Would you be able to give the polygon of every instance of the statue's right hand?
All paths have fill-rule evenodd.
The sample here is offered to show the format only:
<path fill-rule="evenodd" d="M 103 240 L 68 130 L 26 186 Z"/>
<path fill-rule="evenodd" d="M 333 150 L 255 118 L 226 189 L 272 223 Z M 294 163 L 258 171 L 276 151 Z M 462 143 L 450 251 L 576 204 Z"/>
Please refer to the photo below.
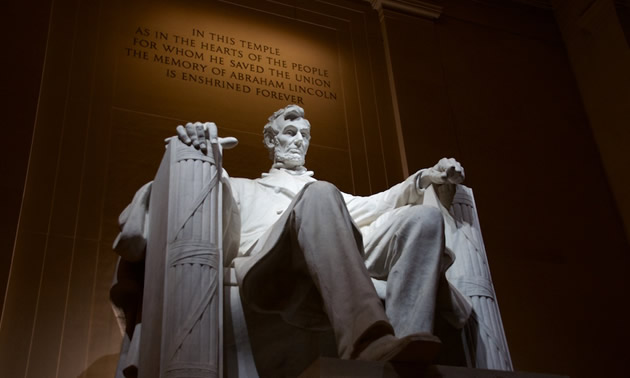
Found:
<path fill-rule="evenodd" d="M 214 127 L 216 131 L 216 124 L 209 122 L 204 123 L 198 122 L 188 123 L 185 126 L 179 125 L 176 129 L 179 140 L 187 145 L 193 145 L 197 149 L 201 150 L 203 153 L 207 153 L 208 143 L 210 136 L 210 128 Z"/>

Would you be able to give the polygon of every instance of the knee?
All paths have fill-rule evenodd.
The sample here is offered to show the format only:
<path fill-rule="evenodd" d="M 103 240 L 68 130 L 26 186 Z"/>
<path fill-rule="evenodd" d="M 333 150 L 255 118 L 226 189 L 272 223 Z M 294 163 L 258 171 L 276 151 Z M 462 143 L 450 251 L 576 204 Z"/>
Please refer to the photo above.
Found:
<path fill-rule="evenodd" d="M 397 261 L 404 261 L 404 264 L 415 266 L 426 264 L 430 261 L 437 263 L 444 252 L 445 237 L 444 230 L 444 221 L 440 210 L 432 207 L 424 206 L 413 206 L 408 209 L 397 233 L 397 244 L 399 249 L 400 257 Z"/>
<path fill-rule="evenodd" d="M 338 189 L 333 185 L 327 182 L 321 181 L 316 181 L 306 185 L 296 199 L 297 199 L 296 209 L 307 210 L 309 213 L 313 211 L 332 211 L 341 208 L 340 203 L 342 203 L 343 199 Z"/>
<path fill-rule="evenodd" d="M 340 194 L 339 190 L 332 184 L 328 182 L 324 181 L 316 181 L 306 185 L 303 190 L 303 198 L 308 199 L 313 199 L 317 200 L 337 198 Z"/>
<path fill-rule="evenodd" d="M 419 205 L 421 206 L 411 206 L 408 210 L 404 222 L 406 227 L 417 228 L 422 229 L 423 233 L 429 232 L 436 233 L 443 233 L 444 227 L 444 219 L 439 209 L 432 207 Z"/>

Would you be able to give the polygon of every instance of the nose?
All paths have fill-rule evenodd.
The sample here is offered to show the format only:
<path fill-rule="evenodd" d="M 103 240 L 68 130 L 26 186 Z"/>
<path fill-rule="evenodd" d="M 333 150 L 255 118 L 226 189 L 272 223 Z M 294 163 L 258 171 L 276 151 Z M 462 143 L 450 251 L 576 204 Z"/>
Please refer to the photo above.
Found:
<path fill-rule="evenodd" d="M 294 138 L 294 142 L 296 146 L 301 147 L 303 143 L 304 140 L 302 135 L 299 131 L 295 136 Z"/>

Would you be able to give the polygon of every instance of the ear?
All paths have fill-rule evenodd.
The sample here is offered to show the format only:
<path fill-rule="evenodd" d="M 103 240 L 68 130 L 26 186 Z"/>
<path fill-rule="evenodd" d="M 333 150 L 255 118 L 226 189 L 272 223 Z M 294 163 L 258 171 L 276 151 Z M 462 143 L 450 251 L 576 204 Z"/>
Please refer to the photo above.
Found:
<path fill-rule="evenodd" d="M 265 135 L 264 140 L 264 142 L 267 148 L 270 149 L 274 149 L 276 146 L 276 140 L 275 136 L 270 138 L 270 136 L 269 135 Z"/>

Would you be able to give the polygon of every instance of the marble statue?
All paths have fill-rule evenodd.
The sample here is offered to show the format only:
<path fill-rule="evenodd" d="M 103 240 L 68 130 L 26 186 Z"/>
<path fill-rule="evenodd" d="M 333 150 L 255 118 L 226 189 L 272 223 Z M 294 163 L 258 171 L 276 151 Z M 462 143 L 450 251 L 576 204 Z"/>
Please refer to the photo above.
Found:
<path fill-rule="evenodd" d="M 432 362 L 442 343 L 433 333 L 436 316 L 441 316 L 456 328 L 462 328 L 471 314 L 471 303 L 447 281 L 445 273 L 455 258 L 445 244 L 443 215 L 438 208 L 422 205 L 426 187 L 432 185 L 447 191 L 464 180 L 464 169 L 455 159 L 441 159 L 434 167 L 421 170 L 386 191 L 365 197 L 343 193 L 330 183 L 316 180 L 305 166 L 311 127 L 301 107 L 290 105 L 273 113 L 264 128 L 264 142 L 273 161 L 270 171 L 255 180 L 229 177 L 219 166 L 219 172 L 198 174 L 209 177 L 215 174 L 223 192 L 221 203 L 223 228 L 219 231 L 223 248 L 222 265 L 235 267 L 243 305 L 255 311 L 279 314 L 286 323 L 308 329 L 332 328 L 339 357 L 346 359 Z M 125 261 L 142 261 L 146 243 L 150 197 L 153 202 L 152 184 L 147 184 L 139 190 L 132 202 L 121 216 L 121 232 L 114 247 Z M 216 125 L 209 123 L 191 123 L 176 128 L 182 147 L 207 154 L 214 142 L 214 150 L 233 145 L 235 141 L 216 137 Z M 180 270 L 178 282 L 193 274 L 199 279 L 185 288 L 183 292 L 194 291 L 203 282 L 209 288 L 214 287 L 207 282 L 222 281 L 213 274 L 204 279 L 201 266 L 198 272 Z M 381 300 L 372 282 L 372 278 L 386 281 Z M 175 246 L 185 226 L 178 227 L 179 236 L 172 238 Z M 138 349 L 130 338 L 128 350 Z M 193 266 L 199 258 L 197 253 L 188 265 Z M 191 327 L 200 327 L 195 319 L 191 319 Z M 202 306 L 211 306 L 212 300 L 208 300 Z M 133 329 L 127 329 L 129 335 L 135 334 Z M 171 350 L 170 355 L 174 356 L 179 352 Z M 177 184 L 184 188 L 189 183 Z M 183 294 L 172 294 L 179 299 Z M 214 162 L 221 158 L 215 154 Z"/>

